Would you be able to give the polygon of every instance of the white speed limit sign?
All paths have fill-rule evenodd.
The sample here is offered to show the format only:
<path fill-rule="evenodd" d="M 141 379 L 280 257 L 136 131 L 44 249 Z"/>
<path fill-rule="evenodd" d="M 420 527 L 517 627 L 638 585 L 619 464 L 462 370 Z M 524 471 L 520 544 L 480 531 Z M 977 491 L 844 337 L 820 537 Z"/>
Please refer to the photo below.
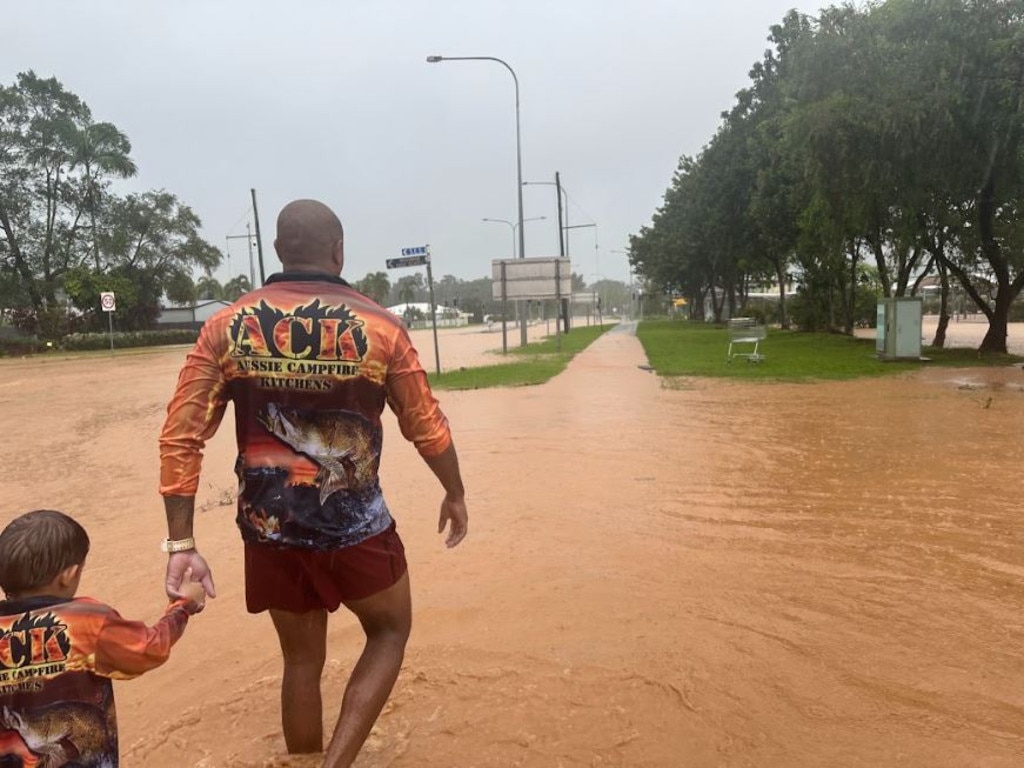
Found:
<path fill-rule="evenodd" d="M 101 307 L 104 312 L 114 312 L 116 308 L 115 295 L 113 292 L 102 292 L 100 296 Z"/>

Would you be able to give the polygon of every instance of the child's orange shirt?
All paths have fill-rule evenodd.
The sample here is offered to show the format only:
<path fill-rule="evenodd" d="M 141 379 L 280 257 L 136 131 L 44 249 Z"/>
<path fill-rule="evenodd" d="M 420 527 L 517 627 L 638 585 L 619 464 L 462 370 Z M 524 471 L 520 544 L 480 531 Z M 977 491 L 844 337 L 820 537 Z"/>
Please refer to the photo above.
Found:
<path fill-rule="evenodd" d="M 118 743 L 112 679 L 130 679 L 166 662 L 172 646 L 182 635 L 188 619 L 183 599 L 171 604 L 154 627 L 122 618 L 113 608 L 90 598 L 38 597 L 0 602 L 0 766 L 31 768 L 46 756 L 52 765 L 72 764 L 118 766 Z"/>

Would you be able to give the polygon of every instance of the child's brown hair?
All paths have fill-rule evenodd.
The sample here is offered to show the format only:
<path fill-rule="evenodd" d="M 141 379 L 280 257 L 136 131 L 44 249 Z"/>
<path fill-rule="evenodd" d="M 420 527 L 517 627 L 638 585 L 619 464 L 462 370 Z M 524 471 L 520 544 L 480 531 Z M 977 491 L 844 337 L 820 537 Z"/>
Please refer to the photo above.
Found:
<path fill-rule="evenodd" d="M 64 513 L 53 510 L 35 510 L 15 518 L 0 534 L 0 586 L 9 598 L 43 586 L 54 580 L 62 571 L 71 566 L 84 564 L 90 545 L 89 536 L 80 524 Z"/>

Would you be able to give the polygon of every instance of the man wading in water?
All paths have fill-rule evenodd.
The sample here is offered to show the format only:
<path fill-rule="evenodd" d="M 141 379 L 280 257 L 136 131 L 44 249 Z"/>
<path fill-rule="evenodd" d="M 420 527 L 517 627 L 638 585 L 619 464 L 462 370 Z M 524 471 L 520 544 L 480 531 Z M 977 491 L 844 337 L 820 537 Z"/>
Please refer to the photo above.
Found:
<path fill-rule="evenodd" d="M 413 442 L 444 488 L 438 530 L 448 529 L 446 545 L 453 548 L 466 536 L 468 517 L 457 457 L 448 427 L 405 329 L 397 318 L 350 287 L 340 276 L 344 261 L 343 226 L 332 211 L 317 201 L 301 200 L 288 204 L 279 214 L 275 247 L 285 270 L 210 319 L 183 366 L 160 439 L 161 483 L 168 524 L 166 593 L 178 599 L 187 573 L 214 596 L 212 575 L 193 538 L 193 514 L 203 446 L 217 429 L 228 401 L 235 403 L 239 488 L 237 522 L 244 540 L 247 609 L 253 613 L 269 611 L 280 641 L 284 664 L 281 704 L 284 736 L 289 753 L 319 752 L 323 745 L 320 679 L 326 656 L 327 615 L 343 604 L 357 616 L 366 634 L 366 644 L 348 682 L 324 765 L 337 768 L 351 765 L 392 690 L 400 668 L 411 623 L 410 591 L 403 546 L 377 480 L 382 440 L 380 416 L 386 401 L 396 414 L 403 436 Z"/>

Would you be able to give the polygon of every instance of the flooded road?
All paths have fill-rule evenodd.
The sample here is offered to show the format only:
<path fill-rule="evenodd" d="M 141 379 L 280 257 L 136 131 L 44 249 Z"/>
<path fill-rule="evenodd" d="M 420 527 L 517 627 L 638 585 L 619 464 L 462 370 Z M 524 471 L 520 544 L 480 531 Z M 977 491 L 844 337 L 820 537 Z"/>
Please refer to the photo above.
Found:
<path fill-rule="evenodd" d="M 358 764 L 361 768 L 481 766 L 1018 766 L 1024 763 L 1024 549 L 1020 521 L 1024 372 L 1020 368 L 957 370 L 930 368 L 900 377 L 810 384 L 741 384 L 700 378 L 664 384 L 638 367 L 646 362 L 637 339 L 621 326 L 576 358 L 564 374 L 543 387 L 441 394 L 464 466 L 471 514 L 470 536 L 462 547 L 446 552 L 435 532 L 437 485 L 389 417 L 381 480 L 407 546 L 414 594 L 415 625 L 402 677 Z M 172 351 L 110 361 L 0 365 L 0 411 L 8 437 L 0 456 L 26 472 L 0 480 L 3 518 L 34 505 L 65 508 L 84 522 L 95 542 L 82 589 L 134 617 L 155 619 L 162 595 L 162 512 L 156 489 L 156 435 L 182 353 Z M 197 536 L 215 571 L 219 596 L 191 626 L 166 667 L 117 687 L 126 768 L 314 766 L 316 759 L 286 758 L 276 713 L 280 667 L 269 619 L 244 614 L 240 547 L 230 505 L 232 449 L 229 417 L 207 450 Z M 353 620 L 339 613 L 332 619 L 324 711 L 330 722 L 362 637 Z"/>

